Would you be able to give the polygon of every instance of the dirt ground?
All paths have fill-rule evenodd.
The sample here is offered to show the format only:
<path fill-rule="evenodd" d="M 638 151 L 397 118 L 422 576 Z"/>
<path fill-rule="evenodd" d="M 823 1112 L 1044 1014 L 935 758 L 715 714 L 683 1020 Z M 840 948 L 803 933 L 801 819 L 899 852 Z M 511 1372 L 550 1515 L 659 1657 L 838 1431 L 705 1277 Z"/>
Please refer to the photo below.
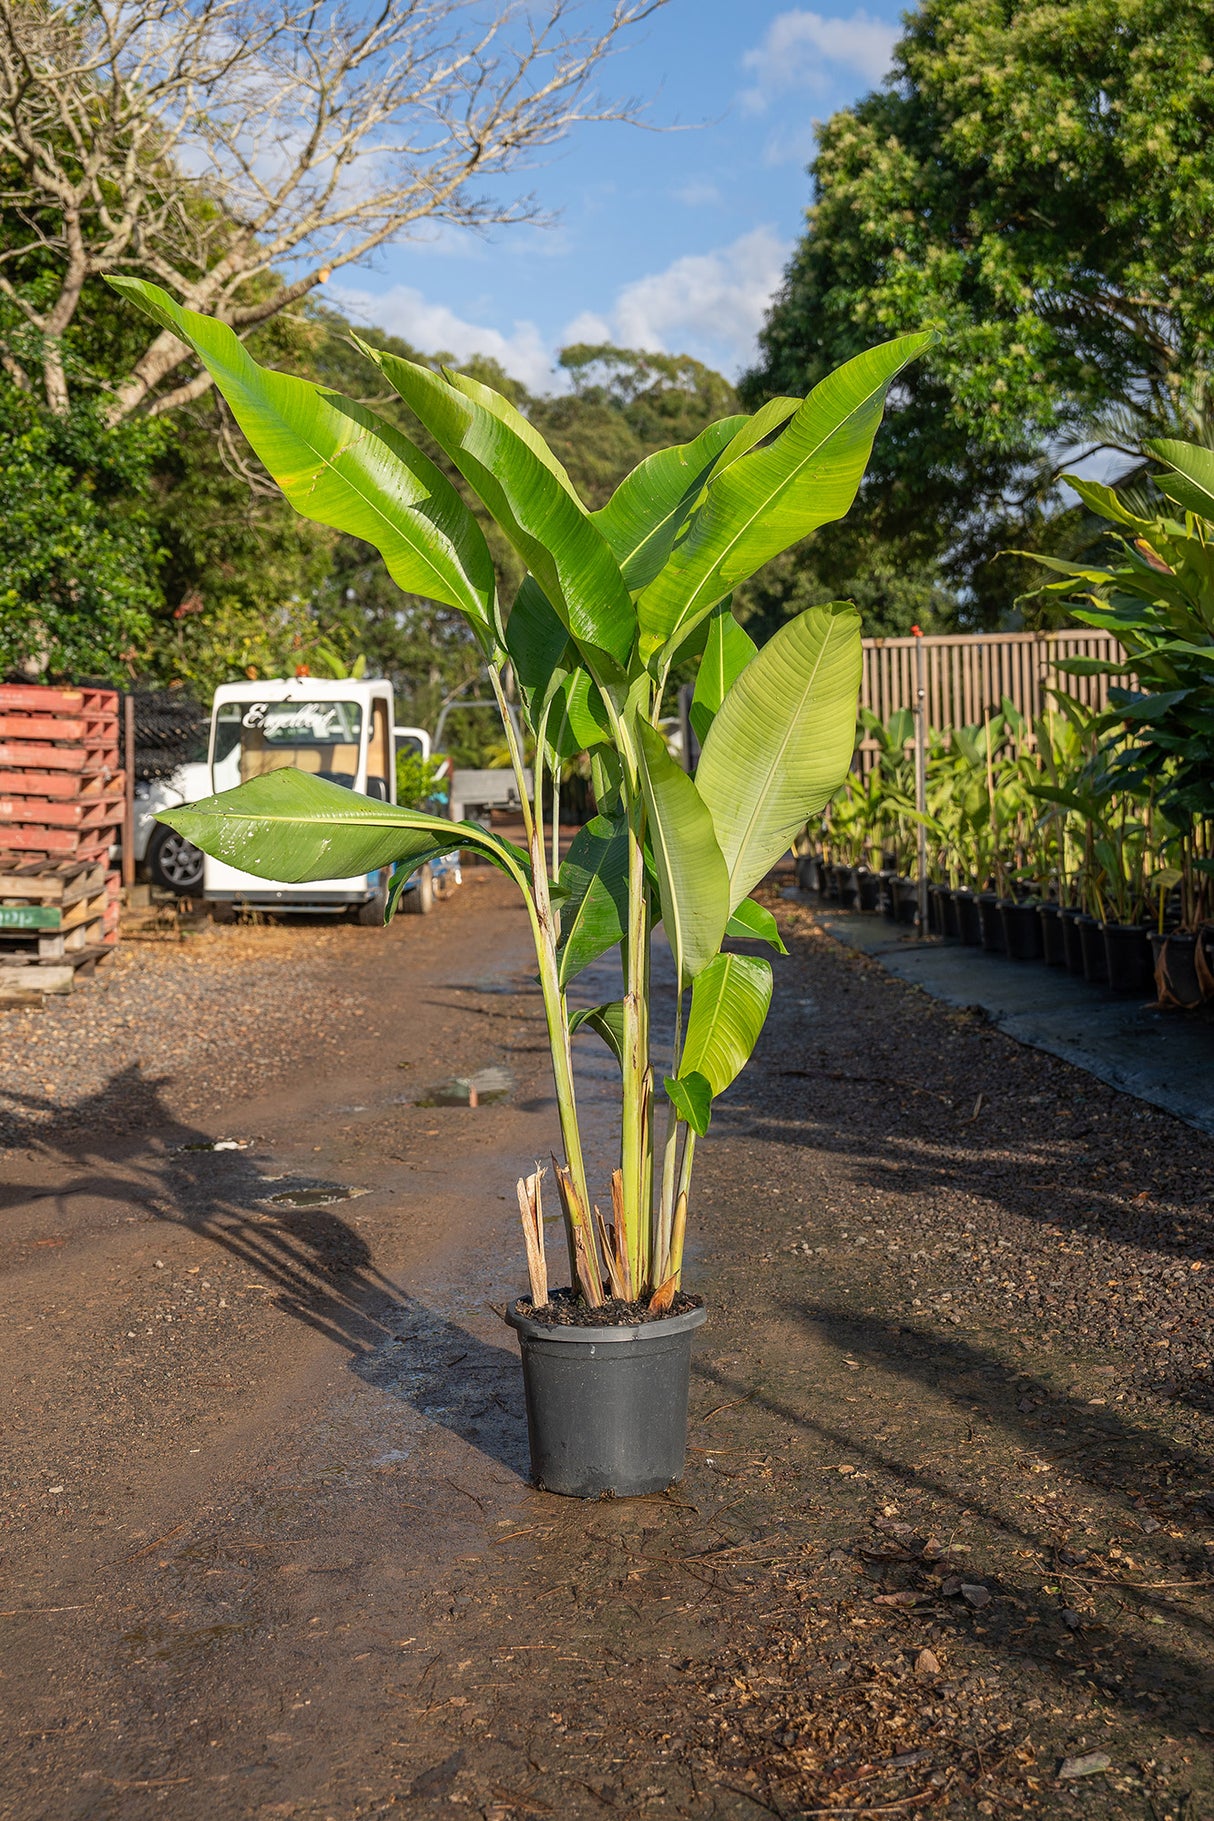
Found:
<path fill-rule="evenodd" d="M 772 895 L 791 947 L 756 1064 L 724 1101 L 701 1153 L 690 1276 L 712 1305 L 694 1360 L 690 1470 L 667 1496 L 583 1505 L 530 1489 L 515 1340 L 494 1313 L 525 1281 L 513 1183 L 553 1142 L 555 1123 L 525 919 L 499 878 L 475 871 L 451 904 L 383 931 L 317 926 L 203 930 L 182 943 L 137 943 L 72 999 L 0 1021 L 0 1267 L 5 1273 L 6 1432 L 0 1815 L 30 1821 L 407 1816 L 755 1818 L 836 1815 L 1048 1815 L 1210 1821 L 1214 1814 L 1214 1501 L 1210 1295 L 1214 1141 L 926 998 L 828 940 L 801 901 Z M 475 1108 L 427 1104 L 444 1080 L 490 1066 L 510 1071 L 509 1098 Z M 582 1069 L 602 1169 L 609 1057 L 588 1039 Z"/>

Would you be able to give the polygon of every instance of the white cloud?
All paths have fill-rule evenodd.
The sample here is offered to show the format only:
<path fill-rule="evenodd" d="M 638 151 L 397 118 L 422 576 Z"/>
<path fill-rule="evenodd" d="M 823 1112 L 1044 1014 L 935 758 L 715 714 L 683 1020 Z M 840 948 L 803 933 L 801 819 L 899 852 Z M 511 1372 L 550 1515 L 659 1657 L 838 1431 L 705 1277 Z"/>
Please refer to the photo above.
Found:
<path fill-rule="evenodd" d="M 396 285 L 377 293 L 333 283 L 326 291 L 336 307 L 360 323 L 377 326 L 408 341 L 424 353 L 446 352 L 463 361 L 478 353 L 496 359 L 508 373 L 536 392 L 553 388 L 553 357 L 534 322 L 516 320 L 510 333 L 469 321 L 444 304 L 432 302 L 413 286 Z"/>
<path fill-rule="evenodd" d="M 716 205 L 721 201 L 721 194 L 716 184 L 704 179 L 692 179 L 671 191 L 674 199 L 689 207 L 700 207 Z"/>
<path fill-rule="evenodd" d="M 664 270 L 631 282 L 620 290 L 606 319 L 583 316 L 570 326 L 563 340 L 592 339 L 588 326 L 609 327 L 617 345 L 663 352 L 691 354 L 728 373 L 736 373 L 753 356 L 755 340 L 771 298 L 780 281 L 791 248 L 768 227 L 758 227 L 722 249 L 678 258 Z"/>
<path fill-rule="evenodd" d="M 900 28 L 875 18 L 861 8 L 848 15 L 832 17 L 808 10 L 797 9 L 780 14 L 773 20 L 759 45 L 743 55 L 743 67 L 754 80 L 742 95 L 743 104 L 752 111 L 763 112 L 775 96 L 796 88 L 827 95 L 839 71 L 858 76 L 874 85 L 886 74 Z"/>

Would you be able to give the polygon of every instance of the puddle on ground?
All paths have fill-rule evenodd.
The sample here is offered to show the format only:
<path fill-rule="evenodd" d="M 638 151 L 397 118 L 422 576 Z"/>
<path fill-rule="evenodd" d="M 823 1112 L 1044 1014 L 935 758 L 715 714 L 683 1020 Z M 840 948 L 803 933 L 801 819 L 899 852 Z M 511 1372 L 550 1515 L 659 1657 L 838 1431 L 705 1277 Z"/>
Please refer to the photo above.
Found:
<path fill-rule="evenodd" d="M 312 1208 L 359 1197 L 369 1192 L 364 1188 L 341 1185 L 333 1185 L 326 1187 L 300 1187 L 280 1192 L 268 1198 L 265 1205 L 299 1208 Z"/>
<path fill-rule="evenodd" d="M 419 1107 L 434 1107 L 477 1106 L 499 1102 L 508 1098 L 513 1088 L 513 1079 L 509 1071 L 497 1064 L 481 1069 L 468 1078 L 453 1078 L 432 1089 L 424 1096 L 412 1103 Z"/>
<path fill-rule="evenodd" d="M 188 1143 L 175 1148 L 181 1152 L 213 1152 L 242 1151 L 251 1147 L 254 1141 L 250 1139 L 218 1139 L 211 1141 L 202 1141 Z"/>

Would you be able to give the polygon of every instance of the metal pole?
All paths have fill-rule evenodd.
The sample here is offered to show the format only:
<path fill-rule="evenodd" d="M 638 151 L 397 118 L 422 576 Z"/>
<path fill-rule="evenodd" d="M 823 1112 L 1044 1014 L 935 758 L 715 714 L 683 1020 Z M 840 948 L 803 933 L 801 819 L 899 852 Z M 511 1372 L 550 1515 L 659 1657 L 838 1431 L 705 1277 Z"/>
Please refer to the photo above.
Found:
<path fill-rule="evenodd" d="M 915 638 L 916 680 L 916 808 L 921 819 L 926 813 L 926 699 L 924 669 L 924 656 L 921 630 L 916 626 L 912 628 Z M 922 818 L 918 825 L 918 871 L 919 937 L 927 936 L 928 927 L 927 856 L 927 830 Z"/>
<path fill-rule="evenodd" d="M 124 721 L 124 801 L 121 856 L 123 886 L 129 891 L 135 879 L 134 827 L 135 706 L 132 693 L 127 692 L 123 699 Z"/>

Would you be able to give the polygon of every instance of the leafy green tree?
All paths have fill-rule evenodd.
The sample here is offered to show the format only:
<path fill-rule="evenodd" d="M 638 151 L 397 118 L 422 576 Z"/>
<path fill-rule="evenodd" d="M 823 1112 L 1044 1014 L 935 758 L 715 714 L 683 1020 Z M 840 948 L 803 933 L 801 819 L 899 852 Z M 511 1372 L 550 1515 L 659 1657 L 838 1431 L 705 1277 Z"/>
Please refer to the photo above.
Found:
<path fill-rule="evenodd" d="M 1081 441 L 1111 400 L 1132 403 L 1148 424 L 1174 421 L 1178 396 L 1209 361 L 1214 334 L 1214 8 L 1198 0 L 926 0 L 907 20 L 887 86 L 833 116 L 819 131 L 808 223 L 761 337 L 762 359 L 741 388 L 746 399 L 804 390 L 849 354 L 903 328 L 933 325 L 943 341 L 899 386 L 857 513 L 903 574 L 940 560 L 970 619 L 998 617 L 1025 582 L 1025 572 L 989 561 L 1008 542 L 1049 546 L 1057 454 Z"/>
<path fill-rule="evenodd" d="M 159 579 L 163 558 L 154 509 L 153 467 L 165 441 L 161 426 L 139 422 L 107 429 L 96 409 L 85 405 L 69 419 L 57 417 L 24 391 L 0 381 L 0 674 L 122 682 L 131 676 L 163 600 Z"/>

